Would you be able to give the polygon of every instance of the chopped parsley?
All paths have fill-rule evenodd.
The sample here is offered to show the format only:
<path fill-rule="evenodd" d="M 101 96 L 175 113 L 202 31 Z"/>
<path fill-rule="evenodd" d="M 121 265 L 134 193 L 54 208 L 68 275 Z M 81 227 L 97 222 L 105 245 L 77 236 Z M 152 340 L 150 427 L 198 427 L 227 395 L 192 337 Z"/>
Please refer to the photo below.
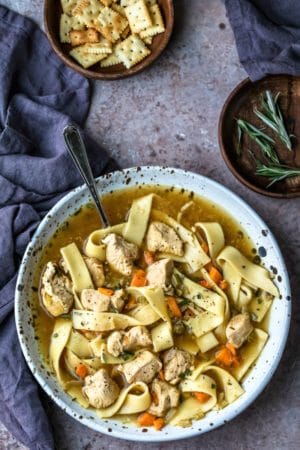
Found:
<path fill-rule="evenodd" d="M 186 369 L 185 372 L 182 373 L 178 376 L 182 379 L 186 379 L 185 378 L 191 375 L 192 371 L 190 369 Z"/>
<path fill-rule="evenodd" d="M 127 360 L 131 358 L 134 354 L 135 353 L 124 351 L 126 352 L 121 353 L 120 357 L 126 361 Z"/>
<path fill-rule="evenodd" d="M 70 314 L 66 314 L 68 313 L 60 315 L 61 318 L 70 319 L 71 315 L 70 317 Z"/>
<path fill-rule="evenodd" d="M 183 300 L 179 302 L 179 306 L 182 307 L 188 304 L 190 302 L 186 299 L 183 299 Z"/>

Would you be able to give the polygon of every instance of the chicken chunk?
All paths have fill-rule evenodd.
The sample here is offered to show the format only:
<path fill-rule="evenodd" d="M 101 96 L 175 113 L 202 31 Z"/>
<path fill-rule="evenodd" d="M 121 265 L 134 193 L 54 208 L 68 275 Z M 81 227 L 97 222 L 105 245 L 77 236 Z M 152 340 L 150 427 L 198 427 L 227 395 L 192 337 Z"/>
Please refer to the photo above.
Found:
<path fill-rule="evenodd" d="M 105 408 L 109 406 L 114 403 L 117 398 L 119 394 L 120 390 L 116 382 L 109 376 L 108 372 L 104 369 L 100 369 L 93 375 L 85 377 L 84 386 L 82 389 L 83 393 L 87 398 L 91 406 L 92 406 L 98 409 Z"/>
<path fill-rule="evenodd" d="M 63 258 L 61 258 L 58 263 L 59 267 L 64 274 L 69 275 L 69 272 L 66 264 Z"/>
<path fill-rule="evenodd" d="M 251 333 L 253 331 L 253 327 L 251 323 L 249 313 L 239 314 L 234 316 L 229 322 L 226 328 L 226 336 L 229 342 L 237 348 L 241 347 L 242 345 Z"/>
<path fill-rule="evenodd" d="M 81 293 L 81 302 L 84 308 L 91 310 L 95 312 L 104 312 L 109 311 L 110 307 L 110 297 L 99 292 L 99 291 L 92 289 L 83 289 Z"/>
<path fill-rule="evenodd" d="M 114 331 L 108 336 L 107 341 L 107 350 L 112 356 L 117 357 L 121 354 L 122 354 L 124 350 L 123 347 L 123 338 L 125 333 L 121 331 Z"/>
<path fill-rule="evenodd" d="M 135 326 L 125 333 L 125 335 L 123 339 L 123 344 L 124 350 L 129 351 L 137 350 L 139 348 L 147 347 L 152 345 L 152 341 L 148 329 L 144 326 Z"/>
<path fill-rule="evenodd" d="M 171 277 L 174 267 L 173 260 L 166 258 L 156 262 L 150 265 L 147 270 L 146 278 L 149 286 L 165 287 L 169 286 L 171 281 Z"/>
<path fill-rule="evenodd" d="M 137 381 L 141 381 L 146 383 L 150 383 L 161 369 L 162 368 L 162 364 L 158 357 L 149 351 L 145 350 L 138 355 L 135 359 L 131 361 L 119 366 L 118 370 L 124 374 L 128 383 L 136 382 Z"/>
<path fill-rule="evenodd" d="M 170 253 L 179 256 L 183 256 L 184 251 L 183 247 L 183 243 L 179 237 L 174 229 L 167 225 L 161 222 L 154 221 L 149 226 L 146 238 L 147 249 L 155 253 L 156 251 Z"/>
<path fill-rule="evenodd" d="M 118 289 L 120 290 L 116 290 L 110 299 L 111 301 L 111 306 L 120 312 L 123 308 L 125 303 L 125 300 L 127 297 L 126 291 L 123 289 Z"/>
<path fill-rule="evenodd" d="M 107 349 L 109 353 L 116 357 L 125 351 L 132 351 L 136 350 L 140 348 L 147 347 L 152 345 L 152 341 L 150 337 L 150 334 L 146 327 L 142 326 L 135 326 L 126 332 L 116 331 L 112 332 L 107 339 Z"/>
<path fill-rule="evenodd" d="M 105 277 L 104 272 L 103 265 L 97 258 L 91 257 L 84 257 L 84 260 L 89 271 L 93 282 L 95 287 L 102 287 L 105 283 Z"/>
<path fill-rule="evenodd" d="M 178 389 L 176 387 L 172 386 L 166 382 L 156 379 L 152 382 L 151 391 L 156 401 L 152 402 L 148 411 L 149 413 L 159 417 L 163 417 L 167 413 L 170 408 L 174 408 L 178 406 L 180 394 Z"/>
<path fill-rule="evenodd" d="M 56 317 L 62 314 L 65 314 L 69 312 L 72 306 L 74 299 L 71 280 L 62 272 L 58 265 L 52 262 L 48 262 L 43 273 L 41 284 L 41 296 L 43 305 L 52 316 Z"/>
<path fill-rule="evenodd" d="M 134 244 L 128 242 L 122 237 L 116 234 L 112 233 L 104 238 L 102 242 L 106 245 L 106 258 L 111 268 L 116 271 L 126 276 L 130 276 L 132 272 L 133 268 L 133 262 L 138 256 L 138 247 Z"/>
<path fill-rule="evenodd" d="M 170 348 L 172 349 L 166 351 L 163 356 L 164 370 L 164 374 L 166 382 L 167 380 L 171 384 L 177 384 L 180 380 L 180 376 L 184 374 L 186 370 L 190 368 L 193 362 L 192 356 L 187 352 L 183 350 L 179 350 L 175 348 Z"/>

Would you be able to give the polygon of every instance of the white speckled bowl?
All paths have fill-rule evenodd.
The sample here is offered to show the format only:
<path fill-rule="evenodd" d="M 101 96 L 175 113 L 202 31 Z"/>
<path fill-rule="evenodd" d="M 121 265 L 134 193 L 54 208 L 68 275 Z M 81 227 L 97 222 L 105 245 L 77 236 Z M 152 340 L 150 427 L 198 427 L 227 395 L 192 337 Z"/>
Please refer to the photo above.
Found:
<path fill-rule="evenodd" d="M 209 431 L 232 419 L 251 404 L 270 380 L 282 356 L 289 329 L 291 305 L 289 280 L 285 264 L 275 239 L 266 225 L 260 218 L 247 204 L 234 194 L 219 184 L 200 175 L 176 169 L 156 167 L 141 167 L 112 173 L 98 179 L 99 192 L 103 193 L 140 184 L 154 184 L 174 186 L 190 190 L 220 205 L 233 215 L 249 235 L 256 246 L 264 248 L 266 252 L 263 262 L 267 268 L 277 268 L 277 284 L 280 290 L 281 297 L 274 300 L 271 312 L 269 328 L 270 337 L 255 365 L 242 383 L 246 392 L 234 403 L 219 411 L 212 411 L 188 428 L 166 427 L 159 433 L 150 428 L 146 432 L 137 427 L 125 425 L 116 420 L 100 420 L 95 413 L 84 409 L 74 402 L 62 390 L 53 376 L 49 376 L 40 355 L 32 324 L 31 291 L 34 270 L 40 257 L 42 249 L 57 227 L 61 224 L 82 205 L 90 201 L 86 187 L 79 187 L 61 199 L 42 221 L 26 250 L 19 272 L 15 300 L 16 323 L 20 342 L 26 360 L 36 379 L 51 398 L 65 411 L 80 422 L 97 431 L 128 440 L 157 442 L 187 438 Z"/>

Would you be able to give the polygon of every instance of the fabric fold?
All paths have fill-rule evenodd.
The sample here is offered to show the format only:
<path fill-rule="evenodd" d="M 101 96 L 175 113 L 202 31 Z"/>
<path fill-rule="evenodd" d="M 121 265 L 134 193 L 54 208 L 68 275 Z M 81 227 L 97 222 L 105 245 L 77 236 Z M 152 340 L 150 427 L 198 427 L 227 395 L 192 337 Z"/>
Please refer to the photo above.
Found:
<path fill-rule="evenodd" d="M 252 81 L 257 80 L 269 74 L 282 74 L 299 75 L 300 71 L 300 8 L 296 8 L 294 0 L 225 0 L 228 17 L 234 33 L 240 61 L 249 75 Z"/>
<path fill-rule="evenodd" d="M 0 271 L 0 419 L 10 432 L 21 442 L 32 450 L 49 450 L 54 448 L 51 428 L 39 396 L 39 388 L 25 363 L 17 337 L 13 310 L 14 306 L 14 293 L 18 268 L 26 247 L 40 221 L 51 207 L 66 193 L 82 183 L 81 179 L 70 158 L 67 154 L 62 133 L 65 126 L 72 123 L 83 125 L 89 110 L 90 100 L 90 91 L 88 81 L 80 75 L 63 65 L 53 52 L 45 36 L 33 22 L 0 5 L 0 50 L 1 56 L 0 79 L 0 246 L 1 250 Z M 105 152 L 83 133 L 94 175 L 98 175 L 112 166 Z"/>

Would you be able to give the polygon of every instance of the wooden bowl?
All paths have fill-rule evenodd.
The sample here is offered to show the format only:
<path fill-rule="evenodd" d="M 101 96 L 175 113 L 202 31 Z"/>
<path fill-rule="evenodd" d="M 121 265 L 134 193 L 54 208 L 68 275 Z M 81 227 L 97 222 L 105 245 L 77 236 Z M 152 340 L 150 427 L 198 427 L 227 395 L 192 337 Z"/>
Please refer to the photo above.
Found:
<path fill-rule="evenodd" d="M 124 65 L 120 64 L 106 68 L 101 68 L 99 62 L 86 70 L 76 62 L 68 53 L 73 48 L 68 44 L 64 44 L 60 42 L 59 35 L 59 22 L 62 11 L 60 1 L 56 0 L 45 0 L 44 5 L 44 21 L 46 34 L 55 52 L 64 62 L 67 65 L 84 76 L 90 78 L 102 80 L 110 80 L 119 79 L 134 75 L 142 71 L 157 59 L 167 45 L 173 30 L 174 20 L 174 15 L 173 0 L 157 0 L 164 20 L 165 28 L 165 32 L 153 37 L 152 45 L 147 47 L 152 51 L 144 60 L 127 70 Z"/>
<path fill-rule="evenodd" d="M 264 125 L 253 112 L 253 105 L 260 106 L 260 95 L 268 88 L 274 95 L 280 91 L 279 103 L 288 132 L 296 136 L 292 139 L 293 145 L 293 152 L 289 151 L 268 127 L 264 131 L 276 140 L 276 150 L 281 162 L 290 166 L 300 167 L 300 77 L 284 75 L 272 75 L 252 83 L 249 78 L 245 79 L 231 92 L 224 105 L 220 115 L 218 135 L 222 155 L 228 167 L 238 180 L 251 189 L 261 194 L 278 198 L 287 197 L 287 198 L 300 196 L 300 179 L 293 187 L 290 181 L 275 182 L 271 187 L 266 188 L 270 181 L 266 178 L 255 174 L 256 169 L 254 160 L 249 151 L 261 160 L 261 151 L 255 142 L 244 135 L 242 142 L 240 156 L 237 153 L 237 130 L 236 119 L 241 118 L 246 120 L 260 128 Z"/>

